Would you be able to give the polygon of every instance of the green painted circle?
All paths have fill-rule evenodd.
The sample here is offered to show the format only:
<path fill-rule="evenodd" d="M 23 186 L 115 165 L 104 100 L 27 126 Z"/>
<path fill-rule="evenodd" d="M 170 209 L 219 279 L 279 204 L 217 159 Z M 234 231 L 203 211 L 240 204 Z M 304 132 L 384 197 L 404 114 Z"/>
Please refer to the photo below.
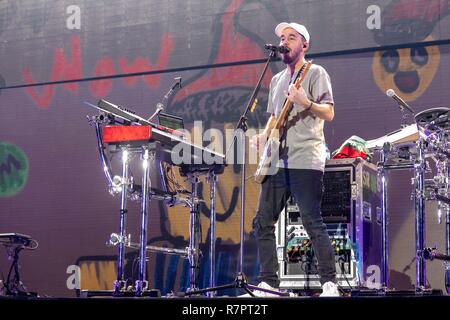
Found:
<path fill-rule="evenodd" d="M 29 163 L 26 155 L 22 149 L 15 145 L 4 142 L 0 142 L 0 197 L 9 197 L 14 196 L 22 190 L 26 184 L 29 172 Z"/>

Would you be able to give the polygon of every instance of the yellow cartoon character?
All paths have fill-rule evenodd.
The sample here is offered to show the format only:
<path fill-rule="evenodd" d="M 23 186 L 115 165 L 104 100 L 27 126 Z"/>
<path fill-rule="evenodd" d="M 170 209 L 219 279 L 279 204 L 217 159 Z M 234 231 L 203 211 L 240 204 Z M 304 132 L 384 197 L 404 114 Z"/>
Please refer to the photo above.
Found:
<path fill-rule="evenodd" d="M 400 94 L 405 101 L 413 101 L 423 94 L 427 90 L 435 75 L 440 62 L 440 52 L 438 46 L 415 46 L 410 48 L 396 49 L 375 52 L 372 68 L 374 79 L 380 89 L 384 92 L 390 87 Z M 425 41 L 432 41 L 431 35 L 425 39 Z"/>

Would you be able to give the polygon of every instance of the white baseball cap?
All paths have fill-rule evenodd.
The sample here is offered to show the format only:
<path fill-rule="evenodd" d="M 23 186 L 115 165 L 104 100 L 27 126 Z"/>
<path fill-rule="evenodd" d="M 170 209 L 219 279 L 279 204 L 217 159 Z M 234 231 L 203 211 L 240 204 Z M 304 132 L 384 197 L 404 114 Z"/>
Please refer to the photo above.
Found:
<path fill-rule="evenodd" d="M 310 36 L 308 31 L 305 26 L 300 24 L 291 22 L 292 23 L 283 22 L 279 24 L 278 24 L 275 29 L 275 34 L 279 37 L 281 37 L 282 33 L 282 31 L 286 28 L 291 28 L 293 29 L 303 36 L 308 43 L 310 40 Z"/>

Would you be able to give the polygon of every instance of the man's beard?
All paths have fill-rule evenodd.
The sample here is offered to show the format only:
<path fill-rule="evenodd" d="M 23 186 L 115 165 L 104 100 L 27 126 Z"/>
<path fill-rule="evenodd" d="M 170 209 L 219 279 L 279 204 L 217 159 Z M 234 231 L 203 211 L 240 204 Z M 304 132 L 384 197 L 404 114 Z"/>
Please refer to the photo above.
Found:
<path fill-rule="evenodd" d="M 287 65 L 289 65 L 297 61 L 299 56 L 299 53 L 296 53 L 291 51 L 291 53 L 294 55 L 290 56 L 289 53 L 282 55 L 282 61 Z"/>

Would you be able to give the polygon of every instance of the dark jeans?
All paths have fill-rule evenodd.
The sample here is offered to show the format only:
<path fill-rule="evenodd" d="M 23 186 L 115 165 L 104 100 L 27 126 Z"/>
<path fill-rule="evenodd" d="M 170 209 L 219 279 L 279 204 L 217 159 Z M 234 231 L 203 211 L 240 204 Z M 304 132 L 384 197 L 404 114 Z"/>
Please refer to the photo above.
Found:
<path fill-rule="evenodd" d="M 328 281 L 336 282 L 336 273 L 334 253 L 329 236 L 320 212 L 323 189 L 323 172 L 316 170 L 294 169 L 279 169 L 277 174 L 267 177 L 263 183 L 260 191 L 258 207 L 253 223 L 253 230 L 256 237 L 260 267 L 259 280 L 265 282 L 274 287 L 278 287 L 280 282 L 277 275 L 278 263 L 276 252 L 275 225 L 282 210 L 285 206 L 288 198 L 292 195 L 299 206 L 304 227 L 310 238 L 318 263 L 318 272 L 322 284 Z"/>

